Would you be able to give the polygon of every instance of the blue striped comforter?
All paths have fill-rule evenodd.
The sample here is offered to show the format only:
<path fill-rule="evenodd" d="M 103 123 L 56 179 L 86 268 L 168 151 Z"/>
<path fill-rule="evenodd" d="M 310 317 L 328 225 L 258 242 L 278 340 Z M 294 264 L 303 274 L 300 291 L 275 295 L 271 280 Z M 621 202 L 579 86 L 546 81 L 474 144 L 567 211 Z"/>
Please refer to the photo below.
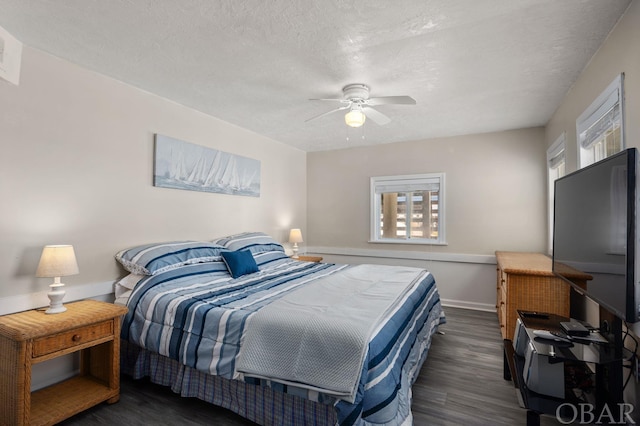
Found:
<path fill-rule="evenodd" d="M 235 369 L 247 321 L 258 310 L 284 295 L 304 286 L 310 286 L 319 278 L 338 274 L 351 266 L 347 265 L 302 262 L 289 259 L 281 251 L 254 254 L 261 271 L 232 280 L 223 262 L 211 262 L 185 266 L 143 279 L 134 289 L 128 302 L 129 311 L 123 322 L 122 338 L 148 350 L 176 360 L 185 365 L 206 373 L 230 379 L 242 379 L 251 383 L 251 378 L 242 378 Z M 417 375 L 429 344 L 431 335 L 444 319 L 435 282 L 431 274 L 426 274 L 410 295 L 370 340 L 355 401 L 351 403 L 329 397 L 315 396 L 315 400 L 332 401 L 340 424 L 399 424 L 406 419 L 406 406 L 410 405 L 410 393 L 408 389 Z"/>

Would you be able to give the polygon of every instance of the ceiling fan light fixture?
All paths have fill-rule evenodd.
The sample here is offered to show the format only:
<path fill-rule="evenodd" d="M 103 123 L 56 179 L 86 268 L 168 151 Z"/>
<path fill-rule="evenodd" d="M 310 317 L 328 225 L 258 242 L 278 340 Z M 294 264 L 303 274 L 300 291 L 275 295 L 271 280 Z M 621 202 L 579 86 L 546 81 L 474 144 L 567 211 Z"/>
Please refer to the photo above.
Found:
<path fill-rule="evenodd" d="M 362 126 L 365 122 L 366 118 L 365 114 L 359 109 L 351 109 L 345 116 L 345 122 L 348 126 L 357 128 Z"/>

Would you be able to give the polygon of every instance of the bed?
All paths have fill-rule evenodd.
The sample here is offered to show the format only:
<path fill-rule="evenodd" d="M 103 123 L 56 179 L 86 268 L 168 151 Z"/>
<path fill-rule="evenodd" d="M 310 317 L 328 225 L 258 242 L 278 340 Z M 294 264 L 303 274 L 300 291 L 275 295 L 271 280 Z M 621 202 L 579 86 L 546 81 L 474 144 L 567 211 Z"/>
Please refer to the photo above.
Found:
<path fill-rule="evenodd" d="M 261 425 L 412 425 L 411 388 L 427 355 L 432 336 L 445 319 L 434 278 L 428 271 L 418 268 L 372 265 L 353 265 L 305 262 L 289 258 L 280 244 L 267 235 L 259 232 L 247 232 L 207 242 L 187 241 L 145 245 L 121 251 L 115 257 L 130 273 L 116 285 L 116 303 L 126 304 L 130 310 L 123 320 L 121 370 L 137 379 L 146 377 L 186 397 L 195 397 L 229 409 Z"/>

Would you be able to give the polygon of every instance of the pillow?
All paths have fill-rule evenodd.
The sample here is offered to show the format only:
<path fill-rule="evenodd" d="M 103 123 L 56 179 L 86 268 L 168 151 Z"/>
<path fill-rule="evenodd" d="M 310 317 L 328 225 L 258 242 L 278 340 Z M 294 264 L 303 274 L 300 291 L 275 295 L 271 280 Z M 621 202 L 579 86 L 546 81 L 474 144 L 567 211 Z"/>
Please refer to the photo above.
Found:
<path fill-rule="evenodd" d="M 237 278 L 241 276 L 259 271 L 258 267 L 253 257 L 252 253 L 248 250 L 241 250 L 243 251 L 222 252 L 222 258 L 233 278 Z"/>
<path fill-rule="evenodd" d="M 253 254 L 254 259 L 259 268 L 263 267 L 262 266 L 280 259 L 287 259 L 290 257 L 283 252 L 279 251 L 272 251 L 268 252 L 264 252 Z"/>
<path fill-rule="evenodd" d="M 129 298 L 133 290 L 138 283 L 143 279 L 148 277 L 147 275 L 137 274 L 133 274 L 131 273 L 115 283 L 114 288 L 115 298 L 114 303 L 126 306 Z"/>
<path fill-rule="evenodd" d="M 273 251 L 280 251 L 284 253 L 284 249 L 282 245 L 266 234 L 261 232 L 246 232 L 214 240 L 213 243 L 223 246 L 231 251 L 249 250 L 252 254 Z"/>
<path fill-rule="evenodd" d="M 115 255 L 117 261 L 121 263 L 126 270 L 135 274 L 154 275 L 186 265 L 198 263 L 221 261 L 220 253 L 227 250 L 219 245 L 208 242 L 188 241 L 178 241 L 174 242 L 158 243 L 139 246 L 121 251 Z"/>
<path fill-rule="evenodd" d="M 117 282 L 116 285 L 117 286 L 123 287 L 130 290 L 133 290 L 138 282 L 147 275 L 141 274 L 135 274 L 131 273 L 126 276 Z"/>

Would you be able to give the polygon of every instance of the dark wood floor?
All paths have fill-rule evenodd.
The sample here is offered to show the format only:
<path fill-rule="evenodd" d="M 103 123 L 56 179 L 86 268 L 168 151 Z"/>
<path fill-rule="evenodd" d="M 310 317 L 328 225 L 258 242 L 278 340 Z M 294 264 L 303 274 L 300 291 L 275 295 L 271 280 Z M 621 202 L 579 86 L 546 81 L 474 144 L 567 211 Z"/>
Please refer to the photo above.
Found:
<path fill-rule="evenodd" d="M 445 308 L 447 323 L 439 329 L 445 333 L 435 335 L 428 357 L 414 386 L 412 410 L 415 426 L 432 425 L 525 425 L 526 413 L 518 404 L 513 384 L 503 380 L 502 340 L 500 336 L 496 314 L 461 309 Z M 120 401 L 113 405 L 102 404 L 65 421 L 62 425 L 148 425 L 152 424 L 175 425 L 211 425 L 222 426 L 255 425 L 228 411 L 195 399 L 181 398 L 166 388 L 143 381 L 134 381 L 124 375 L 122 379 Z M 552 418 L 546 417 L 541 419 L 541 424 L 545 426 L 561 424 Z"/>
<path fill-rule="evenodd" d="M 413 388 L 413 398 L 412 409 L 415 426 L 430 425 L 526 425 L 526 411 L 519 406 L 513 382 L 503 380 L 503 343 L 496 314 L 462 309 L 445 308 L 447 323 L 440 328 L 444 335 L 435 335 L 427 359 Z M 554 418 L 544 416 L 541 420 L 541 425 L 548 426 L 562 424 Z"/>

